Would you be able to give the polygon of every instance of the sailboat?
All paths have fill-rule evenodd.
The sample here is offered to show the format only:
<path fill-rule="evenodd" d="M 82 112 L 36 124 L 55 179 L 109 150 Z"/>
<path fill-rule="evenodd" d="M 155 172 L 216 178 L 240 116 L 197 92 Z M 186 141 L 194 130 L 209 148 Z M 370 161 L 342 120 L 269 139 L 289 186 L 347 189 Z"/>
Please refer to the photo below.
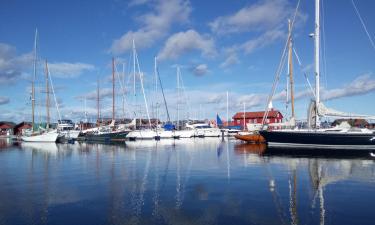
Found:
<path fill-rule="evenodd" d="M 31 142 L 56 142 L 57 139 L 59 135 L 56 130 L 54 130 L 50 131 L 49 128 L 48 123 L 46 129 L 43 129 L 39 127 L 40 123 L 39 125 L 38 123 L 38 129 L 35 129 L 36 124 L 35 123 L 35 90 L 36 71 L 37 67 L 37 42 L 38 34 L 37 29 L 35 33 L 34 50 L 34 58 L 33 69 L 32 90 L 32 94 L 31 98 L 32 102 L 32 125 L 31 130 L 26 131 L 21 137 L 22 141 Z M 47 117 L 49 117 L 49 107 L 47 103 Z M 47 83 L 48 85 L 48 81 L 47 79 Z M 48 91 L 47 89 L 47 93 L 48 95 Z"/>
<path fill-rule="evenodd" d="M 177 92 L 177 114 L 176 129 L 175 134 L 179 136 L 181 138 L 191 138 L 195 136 L 196 134 L 196 132 L 194 128 L 188 125 L 188 122 L 187 125 L 186 123 L 184 128 L 182 128 L 181 123 L 180 117 L 180 113 L 181 107 L 180 108 L 181 102 L 181 88 L 183 91 L 183 95 L 185 98 L 186 103 L 187 101 L 187 100 L 184 89 L 183 80 L 181 75 L 181 71 L 179 66 L 177 66 L 176 69 Z M 187 111 L 189 115 L 190 110 L 189 107 Z"/>
<path fill-rule="evenodd" d="M 158 139 L 160 138 L 157 133 L 153 128 L 152 130 L 151 119 L 149 113 L 148 106 L 143 83 L 143 74 L 140 69 L 139 63 L 134 40 L 133 41 L 133 47 L 132 51 L 133 55 L 133 66 L 134 96 L 136 91 L 135 92 L 136 74 L 136 64 L 137 66 L 139 79 L 140 81 L 143 97 L 144 102 L 148 121 L 148 126 L 150 126 L 146 129 L 137 127 L 133 130 L 128 133 L 127 138 L 127 139 L 131 140 L 144 139 Z M 142 119 L 139 119 L 140 123 L 142 123 Z"/>
<path fill-rule="evenodd" d="M 315 61 L 315 100 L 311 103 L 309 108 L 308 123 L 311 128 L 304 130 L 293 129 L 277 130 L 262 130 L 258 132 L 266 139 L 268 147 L 296 148 L 327 149 L 339 149 L 362 150 L 375 150 L 375 132 L 367 129 L 340 127 L 325 129 L 320 129 L 320 116 L 331 116 L 353 118 L 373 118 L 368 116 L 347 114 L 326 108 L 320 101 L 320 85 L 319 81 L 320 75 L 320 67 L 319 63 L 320 55 L 320 22 L 319 18 L 320 14 L 320 0 L 315 0 L 315 22 L 314 43 L 315 47 L 314 51 Z"/>
<path fill-rule="evenodd" d="M 112 120 L 110 124 L 105 126 L 100 126 L 89 131 L 85 132 L 85 139 L 89 141 L 121 141 L 125 140 L 126 137 L 130 130 L 126 125 L 127 124 L 122 124 L 122 126 L 115 126 L 115 60 L 116 59 L 112 58 Z M 99 87 L 98 89 L 98 100 L 99 98 Z M 99 118 L 99 114 L 98 112 L 98 116 Z"/>
<path fill-rule="evenodd" d="M 167 121 L 161 129 L 158 124 L 158 126 L 156 126 L 156 129 L 157 137 L 162 138 L 171 138 L 178 139 L 179 137 L 179 135 L 175 133 L 175 126 L 171 123 L 170 116 L 167 103 L 165 96 L 163 87 L 159 73 L 157 65 L 157 60 L 155 56 L 154 61 L 154 69 L 156 86 L 159 81 L 161 91 L 163 98 L 163 100 L 167 115 Z M 156 90 L 157 92 L 157 87 Z"/>

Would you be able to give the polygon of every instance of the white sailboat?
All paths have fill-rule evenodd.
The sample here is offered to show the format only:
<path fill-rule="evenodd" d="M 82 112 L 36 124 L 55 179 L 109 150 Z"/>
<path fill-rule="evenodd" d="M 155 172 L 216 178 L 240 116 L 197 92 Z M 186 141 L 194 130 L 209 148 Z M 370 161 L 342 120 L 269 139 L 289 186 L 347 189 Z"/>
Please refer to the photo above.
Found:
<path fill-rule="evenodd" d="M 29 142 L 56 142 L 57 139 L 59 135 L 55 130 L 52 131 L 40 133 L 35 133 L 28 135 L 26 135 L 21 137 L 22 141 Z"/>
<path fill-rule="evenodd" d="M 134 86 L 134 96 L 135 94 L 135 88 L 136 76 L 138 74 L 141 86 L 146 112 L 148 121 L 148 125 L 149 127 L 147 129 L 135 127 L 135 130 L 130 131 L 127 136 L 127 139 L 133 140 L 144 139 L 154 139 L 158 137 L 157 132 L 153 129 L 152 128 L 151 121 L 149 113 L 147 101 L 144 88 L 143 81 L 143 74 L 140 69 L 139 63 L 134 40 L 133 41 L 133 66 Z M 136 74 L 136 66 L 137 64 L 138 73 Z M 142 121 L 142 119 L 139 120 Z"/>
<path fill-rule="evenodd" d="M 184 129 L 180 129 L 180 107 L 181 95 L 180 91 L 181 87 L 179 86 L 183 86 L 183 85 L 180 68 L 177 65 L 176 71 L 177 89 L 177 118 L 176 129 L 175 134 L 179 136 L 181 138 L 191 138 L 195 136 L 195 130 L 194 128 L 185 126 L 185 128 Z M 182 85 L 179 84 L 182 83 Z"/>
<path fill-rule="evenodd" d="M 37 61 L 37 40 L 38 34 L 36 29 L 35 35 L 34 50 L 34 62 L 33 69 L 32 90 L 32 94 L 31 98 L 32 102 L 32 126 L 30 131 L 26 132 L 21 137 L 22 140 L 28 142 L 56 142 L 57 139 L 59 135 L 56 130 L 49 131 L 49 127 L 47 122 L 47 128 L 45 129 L 38 129 L 38 131 L 34 131 L 35 121 L 34 117 L 35 103 L 35 81 L 36 77 Z M 48 98 L 47 99 L 47 117 L 49 117 L 49 113 Z M 48 85 L 48 81 L 47 79 L 47 83 Z M 47 93 L 48 95 L 48 91 L 47 89 Z"/>

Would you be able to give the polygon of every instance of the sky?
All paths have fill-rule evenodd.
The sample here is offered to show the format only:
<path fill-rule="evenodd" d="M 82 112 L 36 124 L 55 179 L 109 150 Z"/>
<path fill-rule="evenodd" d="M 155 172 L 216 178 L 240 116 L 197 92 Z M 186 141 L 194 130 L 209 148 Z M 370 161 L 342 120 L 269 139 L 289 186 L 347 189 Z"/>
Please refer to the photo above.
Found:
<path fill-rule="evenodd" d="M 179 118 L 214 119 L 217 113 L 226 121 L 227 115 L 227 91 L 229 96 L 228 111 L 229 118 L 239 111 L 260 111 L 265 109 L 286 42 L 288 30 L 288 19 L 293 19 L 298 0 L 263 0 L 209 1 L 187 0 L 134 0 L 130 1 L 112 0 L 105 1 L 91 0 L 74 1 L 40 0 L 29 1 L 13 0 L 1 0 L 0 5 L 0 120 L 15 121 L 31 121 L 31 107 L 30 94 L 33 71 L 35 30 L 38 30 L 37 48 L 36 99 L 36 115 L 41 122 L 45 116 L 45 71 L 45 61 L 47 60 L 57 104 L 52 100 L 51 112 L 54 120 L 59 119 L 56 104 L 60 112 L 60 117 L 80 121 L 87 117 L 93 122 L 97 116 L 96 89 L 99 82 L 101 100 L 100 109 L 102 117 L 112 117 L 112 56 L 116 60 L 116 118 L 146 117 L 146 110 L 139 73 L 137 68 L 135 90 L 134 83 L 132 44 L 134 40 L 149 113 L 153 117 L 167 118 L 160 87 L 155 88 L 154 61 L 155 56 L 171 120 L 175 120 L 179 109 Z M 375 16 L 372 11 L 375 7 L 375 1 L 353 0 L 321 0 L 321 43 L 321 95 L 325 105 L 340 111 L 362 114 L 375 115 L 375 48 L 373 43 L 375 38 Z M 308 105 L 312 97 L 306 77 L 314 85 L 313 39 L 309 36 L 314 30 L 314 1 L 301 1 L 296 16 L 292 35 L 295 52 L 293 60 L 297 119 L 306 119 Z M 283 66 L 273 100 L 273 107 L 279 110 L 286 116 L 290 116 L 290 105 L 286 106 L 286 93 L 287 65 Z M 180 71 L 179 88 L 177 88 L 177 67 Z M 354 4 L 359 13 L 355 11 Z"/>

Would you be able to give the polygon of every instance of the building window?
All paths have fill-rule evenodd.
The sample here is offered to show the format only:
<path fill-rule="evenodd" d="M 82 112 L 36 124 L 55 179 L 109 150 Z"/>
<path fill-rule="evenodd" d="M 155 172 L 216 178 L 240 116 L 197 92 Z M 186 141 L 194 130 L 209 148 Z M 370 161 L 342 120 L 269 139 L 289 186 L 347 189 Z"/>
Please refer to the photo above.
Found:
<path fill-rule="evenodd" d="M 238 118 L 237 123 L 240 123 L 242 121 L 239 119 Z"/>

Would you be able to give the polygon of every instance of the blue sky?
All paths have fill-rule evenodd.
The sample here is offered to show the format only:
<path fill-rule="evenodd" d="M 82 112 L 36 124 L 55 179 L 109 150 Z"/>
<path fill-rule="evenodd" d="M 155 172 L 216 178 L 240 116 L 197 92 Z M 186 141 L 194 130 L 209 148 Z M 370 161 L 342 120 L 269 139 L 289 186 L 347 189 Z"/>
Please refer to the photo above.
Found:
<path fill-rule="evenodd" d="M 0 3 L 0 120 L 31 120 L 30 83 L 32 72 L 34 32 L 37 27 L 39 33 L 38 46 L 39 62 L 38 85 L 42 85 L 44 76 L 42 62 L 47 58 L 61 112 L 63 117 L 80 120 L 84 117 L 84 99 L 86 98 L 86 110 L 91 118 L 96 118 L 96 104 L 95 100 L 96 84 L 99 78 L 102 94 L 101 111 L 104 116 L 111 116 L 111 57 L 115 56 L 119 73 L 125 67 L 126 98 L 125 113 L 122 109 L 122 95 L 118 94 L 116 98 L 117 115 L 131 117 L 136 110 L 139 115 L 145 113 L 144 108 L 133 103 L 130 77 L 132 64 L 130 64 L 132 39 L 135 40 L 141 70 L 144 74 L 146 94 L 150 110 L 155 116 L 156 109 L 152 105 L 161 101 L 160 92 L 153 93 L 153 69 L 154 57 L 158 56 L 158 65 L 172 119 L 176 118 L 176 65 L 180 67 L 185 91 L 188 101 L 180 100 L 182 109 L 190 111 L 190 117 L 201 118 L 214 118 L 216 112 L 226 119 L 226 91 L 229 91 L 229 115 L 242 110 L 244 102 L 248 111 L 263 110 L 281 56 L 287 33 L 287 19 L 291 18 L 297 4 L 297 0 L 215 1 L 175 0 L 87 1 L 16 1 L 5 0 Z M 375 115 L 375 108 L 373 101 L 375 94 L 375 51 L 355 11 L 351 0 L 322 0 L 324 56 L 322 60 L 322 94 L 326 105 L 341 111 Z M 307 106 L 310 98 L 303 72 L 307 73 L 313 84 L 313 42 L 309 35 L 313 31 L 314 5 L 312 1 L 301 1 L 293 36 L 295 48 L 302 62 L 302 67 L 294 60 L 296 91 L 296 110 L 298 119 L 306 118 Z M 375 7 L 375 1 L 356 1 L 355 2 L 371 38 L 375 40 L 375 19 L 372 12 Z M 284 69 L 273 102 L 274 107 L 285 113 L 285 90 L 286 72 Z M 38 90 L 37 101 L 43 102 L 43 96 Z M 165 118 L 165 111 L 160 107 L 160 117 Z M 38 115 L 44 116 L 44 109 L 38 109 Z M 116 83 L 116 90 L 120 93 L 120 84 Z M 57 114 L 52 112 L 56 120 Z"/>

